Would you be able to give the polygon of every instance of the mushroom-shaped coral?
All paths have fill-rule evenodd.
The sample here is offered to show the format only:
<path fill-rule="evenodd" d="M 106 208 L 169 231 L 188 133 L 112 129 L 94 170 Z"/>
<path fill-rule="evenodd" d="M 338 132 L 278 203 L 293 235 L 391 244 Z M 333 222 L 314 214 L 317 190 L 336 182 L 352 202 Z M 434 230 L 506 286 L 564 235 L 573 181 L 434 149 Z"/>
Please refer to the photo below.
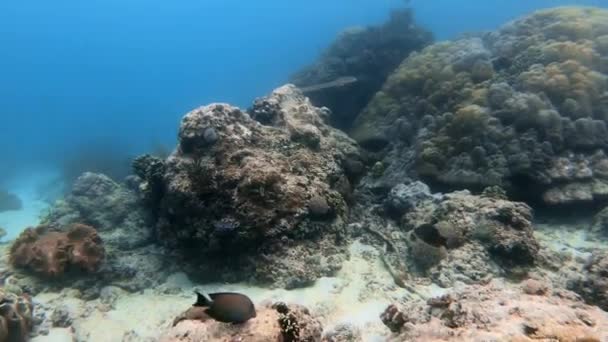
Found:
<path fill-rule="evenodd" d="M 75 269 L 87 272 L 94 272 L 98 269 L 105 257 L 105 250 L 99 236 L 94 228 L 79 224 L 72 224 L 66 232 L 52 230 L 46 226 L 26 229 L 11 246 L 10 253 L 10 261 L 13 266 L 30 270 L 37 274 L 50 277 L 56 277 L 61 276 L 70 270 Z"/>
<path fill-rule="evenodd" d="M 28 295 L 23 295 L 19 296 L 5 291 L 4 289 L 0 289 L 0 342 L 24 342 L 28 340 L 29 333 L 33 325 L 32 319 L 33 307 L 31 300 Z"/>

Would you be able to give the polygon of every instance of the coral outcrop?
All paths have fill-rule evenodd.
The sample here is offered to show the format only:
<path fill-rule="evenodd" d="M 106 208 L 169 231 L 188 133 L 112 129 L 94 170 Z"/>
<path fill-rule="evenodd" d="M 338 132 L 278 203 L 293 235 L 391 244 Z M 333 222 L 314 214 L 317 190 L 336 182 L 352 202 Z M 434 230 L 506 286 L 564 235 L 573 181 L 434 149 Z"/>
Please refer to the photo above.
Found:
<path fill-rule="evenodd" d="M 478 37 L 434 44 L 404 60 L 357 119 L 351 134 L 362 144 L 372 150 L 389 149 L 383 161 L 389 171 L 392 165 L 406 166 L 414 174 L 436 184 L 480 190 L 486 186 L 499 185 L 513 193 L 522 193 L 530 199 L 553 205 L 600 201 L 608 197 L 607 121 L 608 117 L 608 58 L 605 53 L 608 34 L 608 10 L 592 8 L 565 7 L 540 11 L 506 25 L 498 31 Z"/>
<path fill-rule="evenodd" d="M 459 282 L 470 284 L 486 282 L 495 277 L 507 276 L 517 278 L 522 276 L 538 264 L 540 247 L 533 233 L 531 208 L 524 203 L 509 201 L 489 193 L 482 195 L 474 195 L 467 191 L 460 191 L 444 194 L 431 194 L 427 186 L 418 181 L 396 185 L 381 202 L 384 210 L 379 212 L 365 212 L 365 207 L 372 208 L 377 205 L 372 202 L 362 205 L 362 215 L 355 215 L 353 219 L 360 222 L 362 228 L 371 233 L 373 238 L 380 241 L 384 246 L 383 261 L 399 286 L 406 287 L 410 280 L 408 274 L 427 277 L 442 287 L 450 287 Z M 394 204 L 407 203 L 408 198 L 413 201 L 406 206 Z M 401 207 L 401 211 L 394 210 Z"/>
<path fill-rule="evenodd" d="M 533 266 L 537 258 L 539 246 L 533 235 L 533 230 L 531 222 L 532 214 L 530 207 L 522 203 L 471 195 L 467 190 L 444 195 L 444 199 L 438 204 L 434 202 L 422 203 L 414 210 L 406 214 L 402 219 L 403 227 L 410 232 L 409 239 L 412 256 L 425 264 L 426 268 L 437 266 L 429 259 L 429 255 L 437 255 L 437 264 L 442 269 L 451 271 L 461 269 L 454 262 L 465 264 L 473 260 L 466 257 L 460 261 L 449 253 L 468 244 L 479 245 L 483 252 L 474 254 L 485 254 L 507 271 L 523 267 Z"/>
<path fill-rule="evenodd" d="M 25 342 L 29 340 L 29 334 L 33 326 L 33 305 L 30 297 L 26 295 L 18 295 L 7 292 L 2 288 L 0 291 L 0 341 L 5 342 Z"/>
<path fill-rule="evenodd" d="M 70 192 L 53 206 L 48 214 L 42 220 L 43 224 L 62 226 L 74 223 L 82 223 L 95 227 L 106 245 L 122 250 L 132 249 L 146 245 L 152 240 L 152 227 L 153 223 L 143 204 L 139 201 L 137 193 L 116 182 L 102 174 L 86 172 L 76 179 Z"/>
<path fill-rule="evenodd" d="M 160 342 L 183 342 L 206 341 L 212 342 L 245 341 L 255 342 L 278 341 L 292 342 L 303 341 L 321 341 L 322 325 L 305 307 L 280 303 L 270 306 L 258 308 L 256 317 L 251 319 L 246 324 L 227 324 L 215 321 L 206 315 L 200 307 L 193 307 L 174 320 L 174 326 L 160 338 Z"/>
<path fill-rule="evenodd" d="M 28 269 L 37 274 L 50 277 L 60 277 L 68 271 L 73 269 L 91 273 L 98 270 L 105 257 L 105 250 L 100 237 L 94 228 L 80 224 L 73 224 L 66 232 L 52 230 L 46 226 L 40 226 L 36 228 L 28 228 L 19 236 L 10 248 L 10 261 L 13 266 Z"/>
<path fill-rule="evenodd" d="M 608 314 L 596 307 L 586 305 L 573 293 L 563 290 L 550 291 L 537 284 L 528 284 L 536 280 L 529 280 L 520 287 L 513 287 L 496 281 L 486 285 L 473 285 L 457 289 L 446 295 L 424 301 L 410 301 L 389 306 L 381 317 L 386 326 L 390 328 L 394 335 L 388 341 L 476 341 L 481 340 L 504 341 L 535 341 L 539 340 L 564 341 L 602 341 L 608 337 Z"/>
<path fill-rule="evenodd" d="M 391 15 L 389 20 L 381 26 L 349 29 L 343 32 L 322 55 L 318 61 L 293 75 L 289 81 L 299 86 L 303 87 L 331 82 L 346 76 L 357 78 L 354 83 L 342 86 L 327 87 L 313 92 L 306 92 L 313 104 L 320 107 L 324 106 L 330 108 L 332 112 L 331 121 L 334 126 L 341 128 L 348 128 L 356 117 L 382 85 L 388 76 L 399 64 L 406 57 L 413 51 L 421 49 L 432 41 L 432 34 L 414 23 L 412 11 L 408 9 L 394 11 Z"/>
<path fill-rule="evenodd" d="M 326 112 L 315 107 L 294 86 L 283 86 L 267 97 L 256 100 L 249 114 L 227 104 L 214 104 L 199 108 L 187 114 L 181 122 L 178 147 L 165 163 L 165 192 L 161 202 L 157 227 L 159 240 L 189 253 L 190 260 L 204 261 L 199 267 L 213 266 L 214 272 L 192 271 L 198 274 L 251 277 L 259 281 L 290 287 L 305 285 L 324 275 L 329 275 L 339 269 L 344 247 L 344 223 L 348 209 L 346 199 L 351 191 L 351 183 L 358 174 L 346 165 L 357 163 L 359 157 L 357 145 L 344 134 L 328 126 L 323 120 Z"/>

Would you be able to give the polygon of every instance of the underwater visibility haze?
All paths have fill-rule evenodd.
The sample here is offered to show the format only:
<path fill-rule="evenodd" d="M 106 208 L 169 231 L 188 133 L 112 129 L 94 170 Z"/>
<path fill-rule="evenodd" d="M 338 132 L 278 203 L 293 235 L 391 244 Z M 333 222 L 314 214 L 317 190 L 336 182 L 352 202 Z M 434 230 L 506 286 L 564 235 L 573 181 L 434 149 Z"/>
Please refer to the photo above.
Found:
<path fill-rule="evenodd" d="M 51 341 L 135 342 L 266 341 L 378 342 L 383 341 L 608 341 L 608 3 L 604 1 L 526 1 L 372 0 L 291 1 L 261 0 L 40 2 L 12 1 L 0 2 L 0 119 L 0 342 Z"/>

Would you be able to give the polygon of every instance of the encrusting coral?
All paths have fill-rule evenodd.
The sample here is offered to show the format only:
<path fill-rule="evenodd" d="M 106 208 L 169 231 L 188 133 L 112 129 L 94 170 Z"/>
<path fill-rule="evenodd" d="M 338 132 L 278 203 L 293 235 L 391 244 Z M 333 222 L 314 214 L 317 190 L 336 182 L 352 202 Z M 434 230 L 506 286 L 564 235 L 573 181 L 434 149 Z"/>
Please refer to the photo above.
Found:
<path fill-rule="evenodd" d="M 605 51 L 608 38 L 608 10 L 589 8 L 565 7 L 540 11 L 506 25 L 498 31 L 476 37 L 434 44 L 404 60 L 357 119 L 351 134 L 363 145 L 371 149 L 382 149 L 388 146 L 389 152 L 383 161 L 391 171 L 392 165 L 407 165 L 411 172 L 433 183 L 479 190 L 487 186 L 498 185 L 514 193 L 524 193 L 532 199 L 553 205 L 600 201 L 608 196 L 608 128 L 608 106 L 605 100 L 608 95 L 608 58 Z M 403 153 L 403 149 L 414 150 L 413 154 Z"/>
<path fill-rule="evenodd" d="M 49 277 L 60 277 L 70 270 L 78 270 L 89 273 L 96 272 L 105 258 L 105 251 L 101 239 L 94 228 L 79 224 L 74 224 L 65 231 L 55 231 L 46 226 L 40 226 L 36 228 L 28 228 L 19 236 L 10 248 L 10 261 L 13 266 L 30 270 L 37 274 Z"/>

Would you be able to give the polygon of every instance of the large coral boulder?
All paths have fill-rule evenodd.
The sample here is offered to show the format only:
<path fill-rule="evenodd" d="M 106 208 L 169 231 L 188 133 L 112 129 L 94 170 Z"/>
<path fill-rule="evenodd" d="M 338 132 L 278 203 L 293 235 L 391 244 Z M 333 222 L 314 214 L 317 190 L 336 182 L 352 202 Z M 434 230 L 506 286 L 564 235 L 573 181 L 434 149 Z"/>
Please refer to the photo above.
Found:
<path fill-rule="evenodd" d="M 536 280 L 529 280 L 520 287 L 495 282 L 485 285 L 474 285 L 457 289 L 446 295 L 424 301 L 409 301 L 389 306 L 380 317 L 393 334 L 388 341 L 560 341 L 604 341 L 608 336 L 608 314 L 596 307 L 586 305 L 573 293 L 563 290 L 550 291 L 547 287 L 540 286 Z"/>
<path fill-rule="evenodd" d="M 30 297 L 26 295 L 18 295 L 8 292 L 0 288 L 0 342 L 25 342 L 29 340 L 29 335 L 33 326 L 33 305 Z"/>
<path fill-rule="evenodd" d="M 551 205 L 601 201 L 608 198 L 608 129 L 608 60 L 606 47 L 608 39 L 608 10 L 591 8 L 567 7 L 540 11 L 506 25 L 498 31 L 479 37 L 435 44 L 407 58 L 391 76 L 356 121 L 352 134 L 364 146 L 374 149 L 388 148 L 389 152 L 383 162 L 387 165 L 405 165 L 419 176 L 435 184 L 479 189 L 492 185 L 498 185 Z M 404 153 L 404 149 L 416 153 Z"/>
<path fill-rule="evenodd" d="M 343 77 L 354 77 L 356 82 L 348 84 L 324 87 L 305 93 L 310 97 L 313 105 L 329 107 L 332 111 L 331 124 L 340 128 L 349 128 L 356 117 L 382 85 L 388 76 L 399 64 L 406 57 L 413 51 L 420 49 L 432 41 L 432 34 L 415 23 L 412 11 L 408 9 L 393 11 L 388 21 L 379 26 L 352 28 L 345 31 L 334 41 L 316 62 L 293 75 L 289 81 L 301 87 L 312 87 L 338 80 Z"/>
<path fill-rule="evenodd" d="M 207 316 L 199 307 L 193 307 L 176 319 L 173 327 L 160 338 L 160 342 L 194 342 L 198 341 L 219 342 L 245 341 L 252 342 L 281 341 L 321 341 L 322 326 L 318 320 L 304 307 L 296 305 L 287 305 L 280 302 L 271 306 L 259 308 L 256 316 L 243 324 L 227 324 L 216 321 Z"/>
<path fill-rule="evenodd" d="M 180 127 L 178 149 L 166 160 L 165 192 L 161 202 L 158 226 L 159 240 L 189 252 L 191 257 L 205 261 L 205 266 L 219 260 L 217 267 L 227 267 L 225 274 L 238 274 L 240 278 L 252 276 L 257 280 L 288 286 L 305 284 L 323 275 L 329 275 L 339 268 L 339 254 L 345 249 L 342 243 L 344 223 L 348 208 L 345 198 L 349 196 L 353 174 L 348 172 L 345 165 L 359 157 L 356 144 L 342 133 L 328 126 L 323 119 L 327 112 L 315 107 L 294 86 L 285 86 L 275 90 L 270 96 L 256 100 L 249 114 L 235 107 L 225 104 L 214 104 L 196 109 L 185 116 Z"/>
<path fill-rule="evenodd" d="M 101 239 L 94 228 L 80 224 L 75 224 L 65 231 L 55 231 L 46 226 L 40 226 L 36 228 L 28 228 L 19 236 L 10 248 L 10 261 L 13 266 L 30 270 L 37 274 L 50 277 L 58 277 L 63 275 L 68 271 L 74 269 L 90 273 L 96 272 L 104 260 L 105 252 Z"/>

